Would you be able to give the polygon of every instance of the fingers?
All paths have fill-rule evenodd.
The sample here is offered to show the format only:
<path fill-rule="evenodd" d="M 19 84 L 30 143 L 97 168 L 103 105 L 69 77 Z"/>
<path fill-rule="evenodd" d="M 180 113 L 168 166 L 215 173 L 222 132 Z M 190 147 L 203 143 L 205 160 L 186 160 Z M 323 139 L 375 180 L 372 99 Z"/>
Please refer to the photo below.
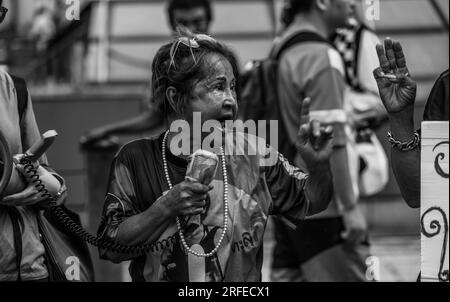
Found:
<path fill-rule="evenodd" d="M 383 76 L 384 73 L 381 67 L 377 67 L 379 68 L 376 68 L 373 72 L 374 77 L 377 81 L 380 80 L 384 79 Z"/>
<path fill-rule="evenodd" d="M 191 215 L 204 214 L 205 212 L 206 202 L 205 198 L 201 200 L 199 198 L 201 197 L 195 197 L 190 201 L 185 204 L 185 207 L 181 214 L 189 216 Z"/>
<path fill-rule="evenodd" d="M 313 147 L 316 151 L 319 147 L 320 140 L 322 133 L 322 131 L 320 122 L 316 120 L 313 120 L 311 123 L 311 131 L 310 135 L 312 138 Z"/>
<path fill-rule="evenodd" d="M 300 147 L 306 145 L 309 139 L 310 127 L 308 123 L 307 125 L 305 125 L 301 126 L 299 132 L 297 136 L 297 147 Z"/>
<path fill-rule="evenodd" d="M 380 43 L 376 47 L 377 53 L 379 58 L 381 71 L 377 68 L 374 72 L 374 75 L 378 83 L 382 78 L 383 78 L 395 83 L 399 83 L 402 75 L 409 76 L 406 63 L 406 58 L 403 51 L 401 44 L 397 41 L 393 41 L 388 37 L 384 42 L 384 47 Z"/>
<path fill-rule="evenodd" d="M 406 62 L 406 58 L 405 56 L 401 45 L 400 42 L 396 41 L 394 42 L 393 43 L 393 51 L 395 56 L 396 62 L 397 67 L 401 69 L 406 68 L 407 68 Z"/>
<path fill-rule="evenodd" d="M 300 128 L 298 133 L 297 138 L 299 144 L 304 145 L 308 142 L 310 135 L 311 128 L 310 127 L 310 109 L 311 99 L 309 98 L 305 98 L 302 103 L 301 113 L 300 120 Z"/>
<path fill-rule="evenodd" d="M 377 67 L 373 72 L 373 74 L 379 88 L 380 89 L 385 88 L 391 86 L 391 82 L 390 80 L 386 78 L 386 76 L 381 67 Z"/>
<path fill-rule="evenodd" d="M 382 72 L 387 73 L 390 71 L 390 64 L 386 55 L 383 45 L 379 44 L 376 47 L 376 49 L 380 64 L 380 69 L 381 67 Z"/>
<path fill-rule="evenodd" d="M 384 43 L 385 47 L 385 51 L 387 59 L 389 63 L 390 69 L 391 71 L 395 71 L 397 68 L 397 66 L 395 54 L 393 46 L 393 42 L 391 39 L 387 38 Z"/>
<path fill-rule="evenodd" d="M 12 195 L 3 198 L 2 203 L 3 205 L 16 206 L 20 206 L 33 205 L 45 200 L 46 198 L 42 196 L 42 194 L 36 190 L 37 189 L 33 186 L 29 186 L 23 191 L 19 193 Z"/>
<path fill-rule="evenodd" d="M 301 113 L 300 122 L 300 126 L 307 124 L 309 124 L 310 120 L 310 109 L 311 99 L 309 98 L 305 98 L 302 103 Z"/>
<path fill-rule="evenodd" d="M 30 186 L 21 192 L 3 198 L 2 202 L 5 203 L 13 205 L 25 199 L 27 199 L 31 197 L 37 191 L 34 189 L 35 188 Z"/>
<path fill-rule="evenodd" d="M 324 127 L 319 121 L 313 120 L 309 124 L 301 126 L 298 136 L 298 144 L 303 147 L 309 144 L 316 150 L 322 149 L 324 145 L 328 144 L 328 143 L 333 137 L 334 130 L 332 126 L 328 126 Z"/>
<path fill-rule="evenodd" d="M 202 206 L 201 208 L 193 208 L 189 209 L 185 215 L 186 216 L 192 216 L 204 214 L 205 210 Z"/>
<path fill-rule="evenodd" d="M 189 182 L 188 185 L 189 190 L 194 193 L 199 194 L 205 194 L 212 190 L 213 187 L 202 184 L 198 182 Z"/>
<path fill-rule="evenodd" d="M 320 135 L 316 142 L 316 150 L 321 150 L 328 147 L 329 144 L 331 147 L 334 131 L 334 130 L 332 126 L 328 126 L 326 127 L 321 127 L 320 131 Z"/>
<path fill-rule="evenodd" d="M 19 164 L 15 164 L 15 167 L 18 172 L 28 181 L 26 182 L 30 182 L 31 180 L 31 175 L 33 174 L 26 173 L 26 169 L 25 169 L 24 165 Z"/>
<path fill-rule="evenodd" d="M 195 205 L 196 205 L 204 207 L 206 203 L 205 200 L 207 199 L 208 195 L 206 194 L 196 194 L 191 197 L 190 200 L 194 206 Z"/>

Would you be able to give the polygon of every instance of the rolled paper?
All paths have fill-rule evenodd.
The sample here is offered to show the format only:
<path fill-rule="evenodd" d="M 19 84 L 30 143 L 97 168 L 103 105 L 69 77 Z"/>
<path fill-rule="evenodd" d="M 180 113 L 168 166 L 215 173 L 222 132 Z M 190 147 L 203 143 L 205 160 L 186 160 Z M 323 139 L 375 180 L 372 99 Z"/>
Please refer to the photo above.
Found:
<path fill-rule="evenodd" d="M 188 254 L 188 264 L 189 278 L 189 282 L 206 282 L 206 267 L 205 258 L 200 257 L 190 254 Z M 201 254 L 205 253 L 205 252 L 202 246 L 198 244 L 195 244 L 190 248 L 194 251 Z"/>
<path fill-rule="evenodd" d="M 186 179 L 197 181 L 205 185 L 209 185 L 213 180 L 218 168 L 219 163 L 219 159 L 217 155 L 211 152 L 203 150 L 197 150 L 192 156 L 192 158 L 188 166 L 186 174 Z"/>
<path fill-rule="evenodd" d="M 192 156 L 192 158 L 188 166 L 186 174 L 186 180 L 195 181 L 199 182 L 205 185 L 210 185 L 213 180 L 218 168 L 219 163 L 219 159 L 217 155 L 211 152 L 203 150 L 197 150 Z M 192 226 L 192 224 L 196 225 L 197 227 L 201 225 L 201 215 L 190 216 L 186 226 Z"/>

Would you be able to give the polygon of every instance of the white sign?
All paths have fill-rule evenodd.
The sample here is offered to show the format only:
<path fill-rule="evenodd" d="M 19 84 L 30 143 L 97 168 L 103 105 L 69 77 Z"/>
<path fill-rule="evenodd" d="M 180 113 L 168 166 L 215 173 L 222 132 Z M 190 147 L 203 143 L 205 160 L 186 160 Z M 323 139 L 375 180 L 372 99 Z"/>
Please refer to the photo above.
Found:
<path fill-rule="evenodd" d="M 422 229 L 421 242 L 421 278 L 423 282 L 449 282 L 449 240 L 448 227 L 449 211 L 449 122 L 423 122 L 422 127 L 421 176 L 421 225 Z"/>

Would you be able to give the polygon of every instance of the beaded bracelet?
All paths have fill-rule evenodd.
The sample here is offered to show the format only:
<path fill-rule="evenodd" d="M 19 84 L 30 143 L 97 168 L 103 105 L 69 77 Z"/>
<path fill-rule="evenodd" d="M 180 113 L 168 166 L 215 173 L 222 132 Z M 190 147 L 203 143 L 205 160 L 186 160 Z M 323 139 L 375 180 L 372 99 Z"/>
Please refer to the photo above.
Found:
<path fill-rule="evenodd" d="M 404 152 L 412 151 L 419 147 L 420 147 L 421 140 L 419 132 L 415 132 L 413 140 L 409 142 L 403 143 L 394 139 L 391 132 L 388 132 L 388 137 L 390 144 L 391 142 L 392 147 Z"/>

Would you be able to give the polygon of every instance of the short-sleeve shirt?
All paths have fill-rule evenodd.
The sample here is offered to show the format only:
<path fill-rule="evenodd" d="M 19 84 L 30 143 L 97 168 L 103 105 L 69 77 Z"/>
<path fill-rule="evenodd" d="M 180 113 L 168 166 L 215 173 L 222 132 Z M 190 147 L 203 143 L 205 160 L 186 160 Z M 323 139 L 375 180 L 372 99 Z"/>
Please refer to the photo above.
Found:
<path fill-rule="evenodd" d="M 350 88 L 346 81 L 345 67 L 341 54 L 328 43 L 313 41 L 308 41 L 293 46 L 285 51 L 280 57 L 278 71 L 278 88 L 281 116 L 287 132 L 289 143 L 294 148 L 300 126 L 300 121 L 302 102 L 306 97 L 311 98 L 310 113 L 311 119 L 318 120 L 324 125 L 334 125 L 334 147 L 347 147 L 349 173 L 353 186 L 353 191 L 358 192 L 358 158 L 355 147 L 353 127 L 348 115 L 351 110 L 351 105 L 347 101 Z M 291 25 L 275 43 L 274 49 L 278 48 L 293 36 L 303 31 L 318 32 L 314 27 L 306 29 Z M 340 215 L 336 202 L 332 202 L 326 211 L 318 215 L 327 217 Z M 302 167 L 303 164 L 298 154 L 293 164 Z"/>
<path fill-rule="evenodd" d="M 8 147 L 12 155 L 19 154 L 26 150 L 40 138 L 40 134 L 36 122 L 32 107 L 31 99 L 28 95 L 28 102 L 22 120 L 19 120 L 17 93 L 11 78 L 7 73 L 0 71 L 0 130 L 8 143 Z M 17 207 L 23 221 L 22 229 L 22 238 L 23 254 L 21 266 L 21 278 L 25 281 L 29 281 L 43 279 L 48 276 L 46 267 L 44 263 L 44 255 L 45 251 L 39 237 L 36 210 L 31 207 Z M 0 281 L 13 281 L 17 280 L 17 273 L 13 235 L 13 229 L 9 216 L 5 210 L 0 205 Z M 46 161 L 45 155 L 41 161 L 44 165 Z"/>
<path fill-rule="evenodd" d="M 186 254 L 180 240 L 175 220 L 169 226 L 147 254 L 138 256 L 131 261 L 130 272 L 133 281 L 177 281 L 202 280 L 210 282 L 227 281 L 243 282 L 247 281 L 261 281 L 261 272 L 263 257 L 263 238 L 269 215 L 279 215 L 296 225 L 307 215 L 310 203 L 303 192 L 308 178 L 301 170 L 290 165 L 280 154 L 270 147 L 265 147 L 276 155 L 269 163 L 259 150 L 252 140 L 246 136 L 227 134 L 225 140 L 225 153 L 230 154 L 231 146 L 241 146 L 237 144 L 229 144 L 239 138 L 243 138 L 243 146 L 256 151 L 251 155 L 226 155 L 229 212 L 227 213 L 229 224 L 222 245 L 215 256 L 201 259 L 200 264 L 191 266 L 192 261 L 199 261 L 198 257 Z M 162 162 L 162 144 L 163 136 L 156 140 L 144 139 L 133 142 L 123 147 L 113 162 L 99 234 L 115 240 L 120 224 L 128 218 L 143 212 L 150 208 L 168 189 Z M 209 194 L 205 214 L 182 220 L 184 235 L 189 246 L 198 245 L 207 253 L 214 249 L 222 233 L 224 224 L 224 183 L 222 166 L 220 163 L 212 184 L 214 188 Z M 167 149 L 166 153 L 170 178 L 174 186 L 184 180 L 187 168 L 187 162 L 175 156 Z M 108 256 L 104 249 L 99 252 L 104 259 Z"/>

